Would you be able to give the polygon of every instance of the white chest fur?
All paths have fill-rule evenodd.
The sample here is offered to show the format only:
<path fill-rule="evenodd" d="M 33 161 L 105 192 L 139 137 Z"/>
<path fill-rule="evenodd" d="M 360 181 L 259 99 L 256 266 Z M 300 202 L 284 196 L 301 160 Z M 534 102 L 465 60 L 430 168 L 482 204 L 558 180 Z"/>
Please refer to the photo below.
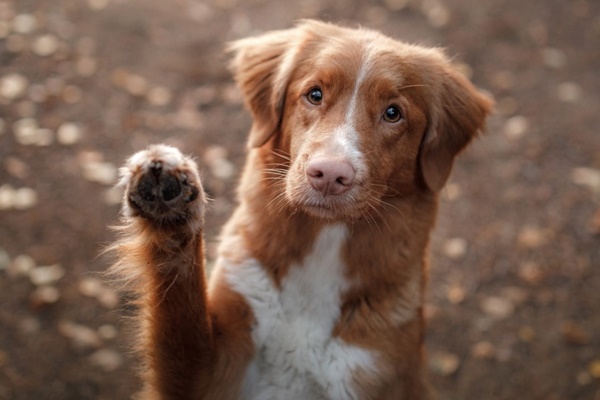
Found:
<path fill-rule="evenodd" d="M 249 369 L 244 388 L 244 398 L 261 400 L 274 399 L 298 400 L 313 399 L 354 399 L 359 398 L 352 382 L 353 373 L 358 369 L 371 370 L 373 365 L 373 356 L 369 351 L 346 344 L 342 341 L 331 337 L 332 330 L 340 314 L 340 294 L 348 285 L 343 275 L 344 265 L 340 255 L 341 246 L 346 241 L 347 231 L 345 225 L 335 225 L 322 230 L 311 252 L 300 265 L 292 265 L 278 290 L 257 260 L 248 260 L 242 264 L 228 266 L 228 280 L 232 287 L 246 298 L 252 309 L 257 320 L 253 333 L 257 354 Z"/>

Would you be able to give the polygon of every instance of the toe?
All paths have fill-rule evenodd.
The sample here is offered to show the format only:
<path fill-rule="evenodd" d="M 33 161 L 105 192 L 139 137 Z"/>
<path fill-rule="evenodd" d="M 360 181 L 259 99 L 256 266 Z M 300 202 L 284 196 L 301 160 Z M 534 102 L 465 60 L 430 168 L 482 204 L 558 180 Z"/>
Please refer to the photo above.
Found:
<path fill-rule="evenodd" d="M 144 174 L 140 179 L 137 186 L 137 193 L 141 199 L 147 202 L 153 202 L 156 200 L 157 188 L 157 184 L 156 180 L 153 176 L 149 174 Z"/>
<path fill-rule="evenodd" d="M 178 178 L 170 174 L 166 174 L 168 175 L 161 177 L 161 183 L 160 181 L 161 190 L 161 194 L 164 201 L 169 201 L 174 199 L 179 196 L 182 190 L 181 185 Z"/>
<path fill-rule="evenodd" d="M 163 170 L 163 167 L 162 162 L 158 161 L 154 161 L 150 164 L 149 169 L 153 176 L 158 179 L 160 176 Z"/>

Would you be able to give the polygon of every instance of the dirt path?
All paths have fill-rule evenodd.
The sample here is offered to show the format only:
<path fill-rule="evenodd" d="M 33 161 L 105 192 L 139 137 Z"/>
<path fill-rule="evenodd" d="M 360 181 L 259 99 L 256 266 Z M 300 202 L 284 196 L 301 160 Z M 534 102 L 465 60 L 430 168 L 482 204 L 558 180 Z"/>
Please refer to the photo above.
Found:
<path fill-rule="evenodd" d="M 169 142 L 199 156 L 208 192 L 215 200 L 207 223 L 211 243 L 232 208 L 233 190 L 242 161 L 249 118 L 224 66 L 223 43 L 232 39 L 267 30 L 288 27 L 301 16 L 370 26 L 411 42 L 447 47 L 479 86 L 492 92 L 499 104 L 486 134 L 459 160 L 447 189 L 434 239 L 428 301 L 428 345 L 432 380 L 442 399 L 600 399 L 600 45 L 600 3 L 591 0 L 530 2 L 492 0 L 443 2 L 438 0 L 332 1 L 209 0 L 0 0 L 0 399 L 125 399 L 137 388 L 126 343 L 127 336 L 120 297 L 103 283 L 101 273 L 111 261 L 98 253 L 115 236 L 106 226 L 117 221 L 119 194 L 112 189 L 117 167 L 129 153 L 153 142 Z"/>

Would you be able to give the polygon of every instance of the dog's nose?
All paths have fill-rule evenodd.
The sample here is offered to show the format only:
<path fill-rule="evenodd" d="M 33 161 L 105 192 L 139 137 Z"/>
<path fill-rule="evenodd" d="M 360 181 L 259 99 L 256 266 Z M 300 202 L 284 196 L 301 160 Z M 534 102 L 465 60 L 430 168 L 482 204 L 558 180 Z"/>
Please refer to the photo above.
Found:
<path fill-rule="evenodd" d="M 320 159 L 311 160 L 306 167 L 306 172 L 307 178 L 312 187 L 324 195 L 338 195 L 344 193 L 352 187 L 355 177 L 355 170 L 349 163 L 341 160 L 336 160 L 320 158 Z"/>

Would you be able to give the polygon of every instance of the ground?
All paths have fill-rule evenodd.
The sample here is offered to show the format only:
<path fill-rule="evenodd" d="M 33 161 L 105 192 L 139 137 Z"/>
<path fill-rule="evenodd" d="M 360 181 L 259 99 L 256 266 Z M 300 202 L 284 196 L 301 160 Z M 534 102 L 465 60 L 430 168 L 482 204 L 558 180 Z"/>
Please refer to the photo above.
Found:
<path fill-rule="evenodd" d="M 382 1 L 276 0 L 0 0 L 0 326 L 0 399 L 126 399 L 137 387 L 125 315 L 131 315 L 116 287 L 102 277 L 112 258 L 101 252 L 116 236 L 108 227 L 118 223 L 120 191 L 112 189 L 117 168 L 129 154 L 151 143 L 167 142 L 197 156 L 212 203 L 207 222 L 209 262 L 213 260 L 216 234 L 235 203 L 233 191 L 245 153 L 245 141 L 250 121 L 228 73 L 223 48 L 226 41 L 269 30 L 288 27 L 300 18 L 312 17 L 373 28 L 414 43 L 443 47 L 478 86 L 491 92 L 498 104 L 485 133 L 460 157 L 443 195 L 438 224 L 433 236 L 427 302 L 427 347 L 429 375 L 441 399 L 600 399 L 600 74 L 600 2 L 590 0 L 527 2 L 516 0 L 388 0 Z"/>

